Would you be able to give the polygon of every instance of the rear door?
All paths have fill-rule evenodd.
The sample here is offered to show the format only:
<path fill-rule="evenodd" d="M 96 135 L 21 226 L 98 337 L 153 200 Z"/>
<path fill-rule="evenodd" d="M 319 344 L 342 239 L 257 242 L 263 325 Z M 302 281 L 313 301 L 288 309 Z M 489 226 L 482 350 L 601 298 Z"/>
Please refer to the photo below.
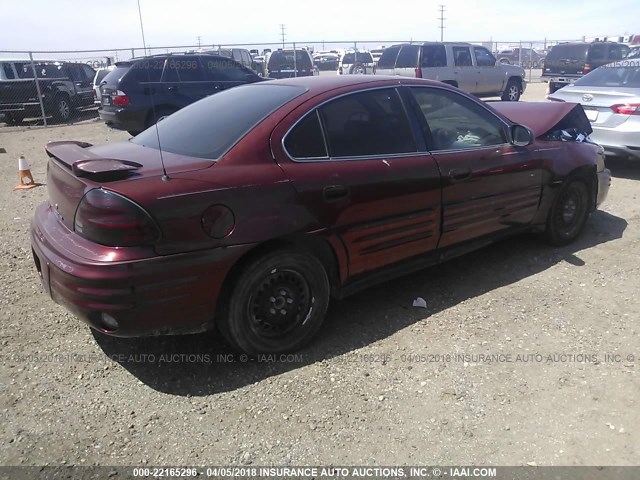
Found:
<path fill-rule="evenodd" d="M 277 161 L 294 184 L 302 203 L 318 222 L 309 228 L 325 228 L 339 237 L 347 250 L 350 275 L 357 275 L 432 250 L 437 244 L 439 236 L 440 200 L 440 175 L 435 162 L 428 154 L 419 152 L 418 143 L 396 88 L 381 88 L 352 93 L 330 101 L 300 118 L 302 114 L 294 112 L 275 129 L 271 143 Z"/>
<path fill-rule="evenodd" d="M 209 88 L 208 95 L 226 89 L 232 88 L 236 86 L 262 80 L 255 72 L 237 63 L 230 59 L 226 59 L 219 57 L 214 57 L 210 58 L 202 57 L 209 84 Z"/>
<path fill-rule="evenodd" d="M 410 87 L 416 102 L 414 106 L 421 117 L 427 147 L 431 152 L 443 175 L 442 206 L 442 234 L 439 247 L 445 247 L 496 232 L 529 224 L 538 210 L 542 181 L 542 161 L 526 147 L 515 147 L 507 141 L 506 124 L 498 117 L 479 103 L 455 92 L 435 87 Z"/>
<path fill-rule="evenodd" d="M 457 83 L 457 87 L 469 93 L 475 93 L 477 88 L 477 79 L 478 75 L 474 65 L 471 50 L 471 48 L 467 46 L 450 46 L 453 60 L 454 75 L 454 79 Z"/>
<path fill-rule="evenodd" d="M 441 81 L 453 81 L 454 79 L 452 75 L 453 73 L 452 69 L 448 67 L 446 48 L 444 44 L 426 44 L 422 46 L 420 57 L 420 66 L 423 79 L 424 78 Z"/>

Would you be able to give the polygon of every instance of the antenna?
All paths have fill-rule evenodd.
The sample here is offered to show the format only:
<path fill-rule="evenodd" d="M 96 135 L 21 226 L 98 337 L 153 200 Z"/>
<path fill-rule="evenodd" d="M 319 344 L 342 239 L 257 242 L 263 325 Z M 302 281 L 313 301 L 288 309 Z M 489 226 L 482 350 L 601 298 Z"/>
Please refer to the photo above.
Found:
<path fill-rule="evenodd" d="M 439 5 L 440 17 L 438 18 L 440 21 L 440 27 L 439 27 L 441 31 L 440 39 L 441 43 L 443 40 L 444 22 L 445 18 L 444 17 L 445 6 L 443 5 Z"/>
<path fill-rule="evenodd" d="M 163 172 L 162 181 L 169 181 L 169 176 L 168 176 L 164 162 L 159 131 L 158 126 L 158 121 L 161 120 L 157 118 L 154 98 L 155 94 L 155 87 L 150 86 L 146 89 L 152 97 L 151 101 L 153 117 L 156 121 L 154 126 L 155 128 L 161 164 Z M 149 86 L 152 84 L 150 76 L 150 64 L 146 69 Z M 167 58 L 164 63 L 163 68 L 169 66 L 169 58 Z M 160 74 L 162 76 L 163 72 L 162 70 Z"/>
<path fill-rule="evenodd" d="M 142 15 L 141 13 L 140 0 L 137 0 L 138 9 L 139 13 L 139 17 L 141 30 L 143 45 L 145 56 L 147 53 L 146 48 L 146 44 L 143 26 Z"/>

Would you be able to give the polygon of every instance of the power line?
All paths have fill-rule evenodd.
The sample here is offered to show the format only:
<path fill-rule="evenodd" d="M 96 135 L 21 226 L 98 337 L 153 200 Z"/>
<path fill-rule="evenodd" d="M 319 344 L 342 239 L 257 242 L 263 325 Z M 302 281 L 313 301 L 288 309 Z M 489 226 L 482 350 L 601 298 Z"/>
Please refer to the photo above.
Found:
<path fill-rule="evenodd" d="M 440 41 L 442 42 L 443 40 L 444 22 L 446 19 L 444 16 L 445 6 L 443 5 L 439 5 L 440 17 L 438 18 L 440 21 L 440 27 L 439 27 L 441 31 Z"/>

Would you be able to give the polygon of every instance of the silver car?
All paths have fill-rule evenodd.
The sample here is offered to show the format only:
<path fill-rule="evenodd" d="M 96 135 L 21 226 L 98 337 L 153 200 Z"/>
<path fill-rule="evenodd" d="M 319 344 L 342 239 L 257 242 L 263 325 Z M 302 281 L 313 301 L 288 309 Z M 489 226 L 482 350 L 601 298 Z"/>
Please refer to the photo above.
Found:
<path fill-rule="evenodd" d="M 640 59 L 624 59 L 600 67 L 576 81 L 573 85 L 568 85 L 549 96 L 549 100 L 581 103 L 592 126 L 593 132 L 589 138 L 604 147 L 606 154 L 640 160 Z"/>

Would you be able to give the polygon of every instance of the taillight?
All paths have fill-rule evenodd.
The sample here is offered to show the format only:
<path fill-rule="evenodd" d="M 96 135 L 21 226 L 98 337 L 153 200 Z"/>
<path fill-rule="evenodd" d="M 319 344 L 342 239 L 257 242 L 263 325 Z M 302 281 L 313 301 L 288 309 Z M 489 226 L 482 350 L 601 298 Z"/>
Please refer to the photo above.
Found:
<path fill-rule="evenodd" d="M 130 101 L 126 94 L 125 95 L 123 91 L 118 90 L 112 98 L 112 104 L 115 106 L 123 107 L 129 105 Z"/>
<path fill-rule="evenodd" d="M 160 231 L 156 224 L 147 212 L 134 202 L 116 193 L 98 188 L 89 191 L 82 199 L 76 211 L 74 222 L 74 230 L 81 236 L 96 243 L 109 246 L 133 246 L 151 243 L 159 239 Z"/>
<path fill-rule="evenodd" d="M 583 67 L 582 74 L 586 75 L 587 74 L 591 71 L 591 65 L 587 63 L 585 63 Z"/>
<path fill-rule="evenodd" d="M 422 72 L 421 68 L 416 68 L 415 71 L 415 77 L 418 78 L 423 78 L 422 76 Z"/>
<path fill-rule="evenodd" d="M 625 115 L 640 115 L 640 104 L 618 104 L 610 107 L 613 112 L 618 114 Z"/>

